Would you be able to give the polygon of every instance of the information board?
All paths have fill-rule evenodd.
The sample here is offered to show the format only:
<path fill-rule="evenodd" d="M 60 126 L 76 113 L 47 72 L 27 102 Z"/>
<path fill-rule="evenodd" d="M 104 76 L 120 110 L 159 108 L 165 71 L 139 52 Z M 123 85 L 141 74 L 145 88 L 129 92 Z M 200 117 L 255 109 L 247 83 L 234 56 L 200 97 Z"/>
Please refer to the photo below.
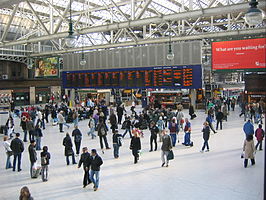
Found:
<path fill-rule="evenodd" d="M 180 88 L 195 89 L 202 88 L 202 72 L 201 65 L 187 65 L 185 66 L 171 66 L 157 67 L 135 68 L 118 69 L 98 70 L 74 71 L 66 71 L 62 73 L 63 85 L 64 88 L 100 88 L 104 89 L 109 88 L 163 88 L 176 89 Z"/>
<path fill-rule="evenodd" d="M 257 38 L 259 39 L 237 40 L 232 41 L 212 42 L 212 66 L 213 70 L 233 70 L 250 69 L 265 70 L 266 66 L 266 38 Z"/>

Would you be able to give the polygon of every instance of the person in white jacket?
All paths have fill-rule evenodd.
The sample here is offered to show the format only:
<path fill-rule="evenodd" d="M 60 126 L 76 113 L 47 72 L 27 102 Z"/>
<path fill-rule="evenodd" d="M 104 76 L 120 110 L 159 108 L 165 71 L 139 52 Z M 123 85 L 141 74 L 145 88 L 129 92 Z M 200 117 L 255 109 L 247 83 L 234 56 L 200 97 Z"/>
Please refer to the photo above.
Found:
<path fill-rule="evenodd" d="M 6 164 L 6 169 L 12 168 L 12 164 L 11 163 L 10 158 L 12 155 L 12 151 L 10 147 L 10 143 L 8 141 L 8 136 L 4 136 L 3 139 L 4 140 L 3 145 L 4 146 L 7 157 Z"/>
<path fill-rule="evenodd" d="M 59 129 L 61 133 L 64 132 L 63 129 L 63 125 L 67 126 L 69 129 L 69 125 L 67 125 L 65 119 L 63 115 L 64 111 L 60 111 L 58 114 L 57 118 L 58 116 L 58 119 Z"/>

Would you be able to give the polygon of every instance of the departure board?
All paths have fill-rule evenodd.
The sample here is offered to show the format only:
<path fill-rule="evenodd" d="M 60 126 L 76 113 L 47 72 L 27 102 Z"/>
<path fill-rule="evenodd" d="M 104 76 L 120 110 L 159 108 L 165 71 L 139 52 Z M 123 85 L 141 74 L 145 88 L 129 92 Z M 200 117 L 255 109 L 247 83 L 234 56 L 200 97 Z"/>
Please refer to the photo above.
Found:
<path fill-rule="evenodd" d="M 176 89 L 180 88 L 195 89 L 202 88 L 202 72 L 201 65 L 188 65 L 184 66 L 168 66 L 156 67 L 134 68 L 117 69 L 99 70 L 73 71 L 66 71 L 62 72 L 63 86 L 65 88 L 100 88 L 104 89 L 115 88 L 126 88 L 130 89 L 133 88 L 163 88 Z"/>

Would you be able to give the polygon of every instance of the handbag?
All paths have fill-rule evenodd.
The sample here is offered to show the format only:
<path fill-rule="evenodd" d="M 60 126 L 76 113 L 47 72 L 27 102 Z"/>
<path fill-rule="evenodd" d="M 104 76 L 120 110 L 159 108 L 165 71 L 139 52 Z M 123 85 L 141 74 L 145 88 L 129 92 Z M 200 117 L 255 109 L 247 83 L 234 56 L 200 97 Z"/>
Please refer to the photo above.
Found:
<path fill-rule="evenodd" d="M 167 160 L 173 160 L 174 158 L 174 154 L 172 150 L 170 150 L 168 156 L 167 155 Z"/>
<path fill-rule="evenodd" d="M 241 159 L 245 158 L 244 157 L 244 153 L 242 151 L 241 155 Z"/>
<path fill-rule="evenodd" d="M 67 152 L 67 156 L 72 156 L 73 154 L 73 150 L 72 149 L 68 149 Z"/>

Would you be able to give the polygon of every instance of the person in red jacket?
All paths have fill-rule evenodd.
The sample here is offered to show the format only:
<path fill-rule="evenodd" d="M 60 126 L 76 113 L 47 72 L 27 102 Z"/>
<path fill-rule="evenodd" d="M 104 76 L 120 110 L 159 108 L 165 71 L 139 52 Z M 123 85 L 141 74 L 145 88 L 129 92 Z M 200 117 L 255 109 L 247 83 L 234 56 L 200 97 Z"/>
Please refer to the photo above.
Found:
<path fill-rule="evenodd" d="M 257 139 L 257 143 L 255 147 L 257 151 L 258 146 L 260 146 L 259 150 L 262 150 L 262 143 L 265 133 L 263 129 L 262 130 L 262 126 L 263 125 L 259 124 L 259 128 L 256 129 L 255 134 L 255 135 Z"/>

